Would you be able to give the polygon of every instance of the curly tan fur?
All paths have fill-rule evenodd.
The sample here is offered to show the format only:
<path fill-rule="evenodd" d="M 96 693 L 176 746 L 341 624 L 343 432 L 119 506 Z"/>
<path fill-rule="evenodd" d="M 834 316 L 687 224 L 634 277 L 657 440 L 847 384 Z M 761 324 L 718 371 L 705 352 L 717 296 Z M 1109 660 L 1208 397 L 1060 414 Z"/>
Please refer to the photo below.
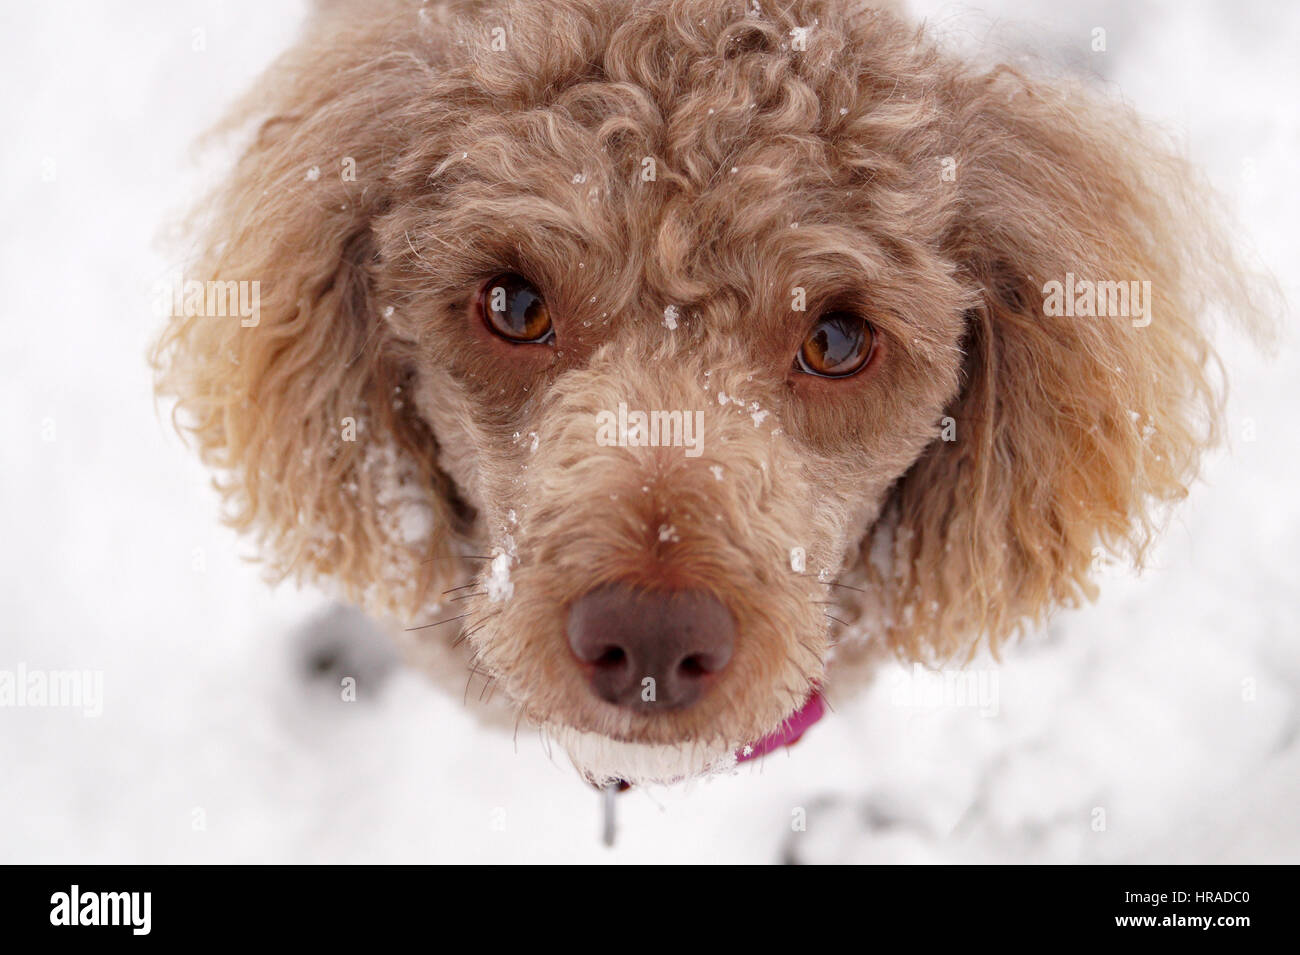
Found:
<path fill-rule="evenodd" d="M 257 129 L 231 176 L 208 204 L 195 279 L 261 282 L 260 323 L 197 315 L 172 322 L 158 346 L 159 385 L 218 477 L 234 526 L 259 533 L 262 551 L 279 571 L 336 581 L 358 602 L 408 623 L 455 622 L 416 631 L 422 649 L 437 656 L 466 634 L 478 668 L 530 718 L 560 736 L 590 777 L 661 778 L 699 770 L 774 728 L 820 684 L 840 693 L 881 648 L 918 661 L 964 657 L 1095 593 L 1089 575 L 1102 549 L 1140 561 L 1167 504 L 1183 497 L 1203 451 L 1217 439 L 1220 402 L 1204 318 L 1217 303 L 1249 320 L 1250 288 L 1193 172 L 1129 111 L 1069 85 L 964 64 L 891 12 L 848 0 L 789 0 L 752 16 L 747 3 L 700 0 L 387 3 L 330 7 L 231 120 Z M 651 717 L 619 710 L 589 695 L 564 643 L 565 608 L 589 588 L 613 579 L 663 588 L 685 583 L 715 592 L 738 621 L 736 656 L 714 692 L 694 708 Z M 557 346 L 524 355 L 467 320 L 468 301 L 482 281 L 507 269 L 522 272 L 545 294 L 557 325 Z M 791 374 L 791 361 L 816 314 L 834 305 L 870 315 L 883 347 L 868 374 L 838 382 Z M 594 415 L 618 407 L 703 410 L 703 453 L 596 445 Z M 1067 276 L 1152 283 L 1152 322 L 1045 316 L 1043 284 Z M 512 594 L 488 593 L 486 560 L 502 553 Z M 807 312 L 791 311 L 792 288 L 807 289 Z M 806 51 L 790 48 L 793 28 L 808 28 Z M 791 570 L 794 547 L 807 550 L 806 571 Z M 338 175 L 344 156 L 355 161 L 355 180 Z M 669 304 L 682 316 L 675 330 L 662 321 Z"/>

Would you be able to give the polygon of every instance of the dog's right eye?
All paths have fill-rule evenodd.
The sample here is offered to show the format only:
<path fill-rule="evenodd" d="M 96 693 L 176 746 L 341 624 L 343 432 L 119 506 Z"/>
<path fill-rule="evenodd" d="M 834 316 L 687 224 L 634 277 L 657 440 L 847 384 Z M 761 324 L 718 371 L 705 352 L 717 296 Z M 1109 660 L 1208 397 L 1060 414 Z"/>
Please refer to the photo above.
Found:
<path fill-rule="evenodd" d="M 851 312 L 833 311 L 821 317 L 806 338 L 796 358 L 795 368 L 807 374 L 824 378 L 846 378 L 859 373 L 869 364 L 875 351 L 875 332 L 869 321 Z"/>
<path fill-rule="evenodd" d="M 522 344 L 548 344 L 554 340 L 554 332 L 548 308 L 540 292 L 525 278 L 515 273 L 504 273 L 487 281 L 480 290 L 476 304 L 479 315 L 491 331 L 510 342 Z"/>

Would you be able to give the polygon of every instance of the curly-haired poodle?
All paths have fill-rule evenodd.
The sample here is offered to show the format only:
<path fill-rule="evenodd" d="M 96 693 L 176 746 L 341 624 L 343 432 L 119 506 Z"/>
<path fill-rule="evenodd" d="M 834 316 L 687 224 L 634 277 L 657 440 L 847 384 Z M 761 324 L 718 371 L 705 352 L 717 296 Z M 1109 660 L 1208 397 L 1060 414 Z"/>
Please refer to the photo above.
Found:
<path fill-rule="evenodd" d="M 249 141 L 231 175 L 201 210 L 199 247 L 180 310 L 158 345 L 159 386 L 218 478 L 233 524 L 252 531 L 277 572 L 337 582 L 350 598 L 406 635 L 422 666 L 464 686 L 467 668 L 564 747 L 593 782 L 671 780 L 726 766 L 795 736 L 833 695 L 854 691 L 883 652 L 925 662 L 963 658 L 1094 594 L 1090 573 L 1107 553 L 1140 562 L 1167 503 L 1181 498 L 1218 431 L 1222 400 L 1205 318 L 1219 304 L 1239 313 L 1251 289 L 1197 176 L 1130 111 L 1063 82 L 969 65 L 887 7 L 853 0 L 530 0 L 331 3 L 235 113 Z M 222 308 L 238 288 L 252 309 Z"/>

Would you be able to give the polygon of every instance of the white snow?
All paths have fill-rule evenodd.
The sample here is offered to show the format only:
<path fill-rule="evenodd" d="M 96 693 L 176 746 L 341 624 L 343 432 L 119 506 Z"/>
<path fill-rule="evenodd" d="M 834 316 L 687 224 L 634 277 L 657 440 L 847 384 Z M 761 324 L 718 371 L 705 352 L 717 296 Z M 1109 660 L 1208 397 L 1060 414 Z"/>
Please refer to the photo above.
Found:
<path fill-rule="evenodd" d="M 509 553 L 503 552 L 496 555 L 492 560 L 490 566 L 490 571 L 485 580 L 488 598 L 493 602 L 498 602 L 510 599 L 514 592 L 514 585 L 510 575 L 512 559 Z"/>
<path fill-rule="evenodd" d="M 103 716 L 89 720 L 73 709 L 0 709 L 0 862 L 459 861 L 772 862 L 788 844 L 803 858 L 884 861 L 1300 861 L 1300 651 L 1295 580 L 1300 549 L 1300 438 L 1295 427 L 1300 361 L 1293 339 L 1269 362 L 1229 334 L 1220 342 L 1231 378 L 1230 452 L 1215 456 L 1143 579 L 1109 578 L 1097 605 L 1063 615 L 998 661 L 973 661 L 990 705 L 975 705 L 942 682 L 900 690 L 911 668 L 888 668 L 871 691 L 836 708 L 795 747 L 694 785 L 619 796 L 619 843 L 609 851 L 599 845 L 599 799 L 536 733 L 489 729 L 410 669 L 349 705 L 304 683 L 293 632 L 324 600 L 316 591 L 266 586 L 245 542 L 220 525 L 208 475 L 155 412 L 144 354 L 159 325 L 149 306 L 154 282 L 181 266 L 175 254 L 149 251 L 160 224 L 200 193 L 215 167 L 189 168 L 190 142 L 296 33 L 303 2 L 146 0 L 111 7 L 58 1 L 12 6 L 0 43 L 13 94 L 0 101 L 6 148 L 0 156 L 0 196 L 9 226 L 0 256 L 0 407 L 5 409 L 0 455 L 0 667 L 103 672 Z M 1292 186 L 1300 121 L 1292 105 L 1300 7 L 1164 3 L 1150 12 L 1105 5 L 1111 52 L 1095 63 L 1085 49 L 1095 10 L 1063 15 L 1060 3 L 994 0 L 985 19 L 949 2 L 916 4 L 934 26 L 968 36 L 1050 36 L 1043 49 L 1102 67 L 1124 96 L 1186 137 L 1190 154 L 1237 206 L 1244 226 L 1295 302 L 1300 196 Z M 510 558 L 502 553 L 491 564 L 488 587 L 510 590 Z M 396 508 L 400 536 L 422 532 L 421 518 Z M 863 825 L 863 806 L 897 824 L 877 831 Z M 807 809 L 807 832 L 791 833 L 791 813 Z M 886 570 L 891 549 L 884 538 L 872 557 Z"/>

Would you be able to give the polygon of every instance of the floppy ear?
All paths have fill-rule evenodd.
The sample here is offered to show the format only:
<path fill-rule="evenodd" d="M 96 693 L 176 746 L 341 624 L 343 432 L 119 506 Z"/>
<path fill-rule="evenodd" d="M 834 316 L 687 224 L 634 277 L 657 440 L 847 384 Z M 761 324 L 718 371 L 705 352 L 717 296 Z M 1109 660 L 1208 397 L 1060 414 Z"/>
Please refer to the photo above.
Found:
<path fill-rule="evenodd" d="M 399 351 L 376 304 L 377 263 L 370 225 L 385 207 L 384 161 L 395 112 L 410 104 L 404 79 L 420 71 L 388 49 L 377 49 L 383 30 L 349 36 L 330 23 L 330 37 L 310 37 L 259 82 L 266 96 L 237 115 L 234 125 L 261 120 L 259 131 L 226 181 L 203 209 L 198 255 L 186 277 L 188 283 L 236 283 L 255 312 L 225 316 L 196 301 L 171 320 L 154 353 L 159 394 L 176 398 L 176 423 L 196 441 L 203 460 L 215 469 L 231 525 L 258 533 L 260 554 L 281 574 L 330 576 L 341 583 L 348 596 L 381 611 L 413 613 L 436 576 L 449 573 L 448 534 L 460 515 L 449 480 L 436 468 L 436 441 L 404 396 L 405 375 Z"/>
<path fill-rule="evenodd" d="M 865 561 L 885 599 L 888 644 L 904 656 L 938 659 L 975 651 L 982 636 L 991 646 L 1060 605 L 1074 605 L 1096 593 L 1089 574 L 1108 552 L 1140 564 L 1167 504 L 1184 497 L 1203 451 L 1218 439 L 1221 402 L 1216 360 L 1206 335 L 1207 312 L 1219 304 L 1252 322 L 1251 286 L 1211 211 L 1214 205 L 1185 163 L 1152 141 L 1151 133 L 1128 110 L 1072 90 L 1038 87 L 1010 69 L 957 81 L 952 103 L 951 149 L 957 160 L 957 211 L 947 248 L 982 303 L 968 313 L 963 387 L 949 411 L 948 428 L 901 480 L 876 531 L 876 562 Z M 1136 283 L 1147 313 L 1104 317 L 1058 314 L 1050 282 L 1068 288 L 1069 279 Z M 892 568 L 879 558 L 892 549 Z"/>

